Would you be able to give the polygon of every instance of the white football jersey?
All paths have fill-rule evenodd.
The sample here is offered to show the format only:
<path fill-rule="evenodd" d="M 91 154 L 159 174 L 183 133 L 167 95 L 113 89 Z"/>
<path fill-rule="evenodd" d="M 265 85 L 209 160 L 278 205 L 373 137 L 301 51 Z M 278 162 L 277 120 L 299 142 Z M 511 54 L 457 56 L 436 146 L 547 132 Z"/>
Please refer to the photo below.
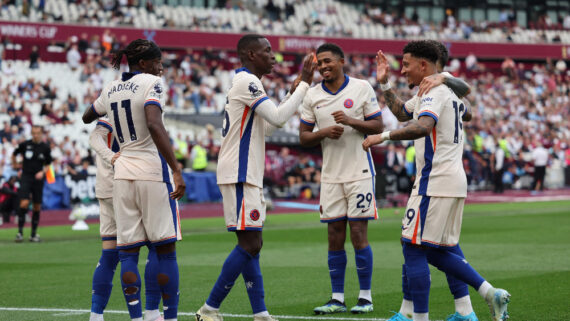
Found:
<path fill-rule="evenodd" d="M 321 181 L 327 183 L 341 183 L 361 180 L 375 175 L 374 165 L 371 154 L 362 150 L 362 144 L 365 138 L 364 134 L 349 126 L 337 124 L 331 114 L 337 111 L 343 111 L 347 116 L 362 120 L 374 119 L 382 114 L 374 91 L 370 84 L 366 81 L 350 77 L 345 75 L 345 81 L 336 93 L 332 93 L 325 87 L 324 82 L 309 89 L 304 99 L 301 115 L 301 122 L 312 126 L 316 125 L 320 129 L 336 125 L 344 126 L 344 132 L 338 140 L 326 138 L 321 141 L 323 153 L 323 163 Z"/>
<path fill-rule="evenodd" d="M 255 109 L 264 101 L 268 99 L 260 79 L 245 68 L 236 69 L 236 73 L 232 81 L 232 85 L 228 93 L 225 108 L 222 129 L 222 141 L 218 159 L 217 174 L 217 184 L 232 184 L 244 182 L 263 188 L 263 177 L 265 161 L 265 120 L 255 113 Z"/>
<path fill-rule="evenodd" d="M 412 98 L 405 102 L 403 107 L 405 112 L 408 116 L 413 117 L 414 110 L 417 105 L 418 107 L 418 100 L 419 98 L 416 93 Z M 442 72 L 441 74 L 449 78 L 455 78 L 453 75 L 448 72 Z"/>
<path fill-rule="evenodd" d="M 160 78 L 151 74 L 141 73 L 123 73 L 122 79 L 113 81 L 103 89 L 100 96 L 91 107 L 99 116 L 108 115 L 113 129 L 113 134 L 120 146 L 121 155 L 114 164 L 115 170 L 115 179 L 156 181 L 171 182 L 169 169 L 165 160 L 159 152 L 152 139 L 146 123 L 145 106 L 155 105 L 162 109 L 164 103 L 165 89 Z"/>
<path fill-rule="evenodd" d="M 109 162 L 96 152 L 96 165 L 97 169 L 96 176 L 95 191 L 96 197 L 100 199 L 107 198 L 111 198 L 113 195 L 113 182 L 114 172 L 113 167 L 110 162 Z M 107 119 L 102 118 L 98 120 L 96 130 L 95 128 L 96 134 L 101 136 L 110 150 L 115 153 L 119 151 L 119 146 L 112 133 L 113 131 L 112 126 Z"/>
<path fill-rule="evenodd" d="M 466 175 L 464 171 L 462 160 L 464 142 L 462 117 L 465 112 L 465 107 L 460 99 L 446 85 L 439 85 L 417 100 L 413 110 L 413 119 L 417 121 L 422 116 L 432 117 L 436 122 L 430 135 L 419 139 L 415 140 L 417 176 L 411 195 L 421 195 L 439 197 L 466 197 L 467 189 Z"/>

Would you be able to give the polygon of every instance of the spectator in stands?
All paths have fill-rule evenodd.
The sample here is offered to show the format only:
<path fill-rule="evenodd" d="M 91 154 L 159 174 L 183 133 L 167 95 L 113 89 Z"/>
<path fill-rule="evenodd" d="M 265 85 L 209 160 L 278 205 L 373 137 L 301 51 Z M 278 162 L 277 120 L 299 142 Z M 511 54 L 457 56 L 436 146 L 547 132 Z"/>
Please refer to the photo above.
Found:
<path fill-rule="evenodd" d="M 516 70 L 516 65 L 513 59 L 509 57 L 506 57 L 504 61 L 502 62 L 501 67 L 502 71 L 511 79 L 515 79 L 517 75 Z"/>
<path fill-rule="evenodd" d="M 495 150 L 491 157 L 490 163 L 493 175 L 494 193 L 504 193 L 503 180 L 503 175 L 505 171 L 505 152 L 501 146 L 500 147 L 499 141 L 495 137 Z"/>
<path fill-rule="evenodd" d="M 39 67 L 39 62 L 41 61 L 40 57 L 39 50 L 38 46 L 34 45 L 33 47 L 32 45 L 32 50 L 30 54 L 29 55 L 29 68 L 32 69 L 38 69 Z"/>
<path fill-rule="evenodd" d="M 186 161 L 187 161 L 189 157 L 188 153 L 189 147 L 187 141 L 183 138 L 181 133 L 178 133 L 176 137 L 173 142 L 174 154 L 176 159 L 182 168 L 186 168 Z"/>
<path fill-rule="evenodd" d="M 0 71 L 4 70 L 3 69 L 2 66 L 2 62 L 5 58 L 5 48 L 3 39 L 0 36 Z"/>
<path fill-rule="evenodd" d="M 192 163 L 192 171 L 205 171 L 207 167 L 208 163 L 208 153 L 206 148 L 209 142 L 205 139 L 200 139 L 197 144 L 193 146 L 190 156 L 190 159 Z"/>
<path fill-rule="evenodd" d="M 73 71 L 77 70 L 80 66 L 81 58 L 81 56 L 78 49 L 78 45 L 76 44 L 72 44 L 66 55 L 67 62 L 69 67 Z"/>
<path fill-rule="evenodd" d="M 546 171 L 546 167 L 548 163 L 549 156 L 548 151 L 544 147 L 541 141 L 538 140 L 535 142 L 536 146 L 532 153 L 532 157 L 534 164 L 534 174 L 533 189 L 535 192 L 544 190 L 544 180 Z"/>

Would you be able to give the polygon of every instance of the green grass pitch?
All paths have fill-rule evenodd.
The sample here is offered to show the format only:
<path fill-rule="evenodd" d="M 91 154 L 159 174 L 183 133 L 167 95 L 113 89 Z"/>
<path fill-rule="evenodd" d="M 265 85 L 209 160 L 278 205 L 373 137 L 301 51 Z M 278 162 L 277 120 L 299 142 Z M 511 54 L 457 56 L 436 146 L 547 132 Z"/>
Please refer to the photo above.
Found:
<path fill-rule="evenodd" d="M 552 321 L 570 319 L 570 201 L 532 203 L 510 203 L 466 206 L 463 221 L 461 246 L 469 261 L 493 286 L 506 288 L 512 295 L 509 309 L 512 320 Z M 83 232 L 71 231 L 70 226 L 40 227 L 43 243 L 14 244 L 15 229 L 0 229 L 0 320 L 87 320 L 90 307 L 91 278 L 100 253 L 97 225 L 91 225 L 91 230 Z M 311 309 L 326 302 L 331 294 L 327 263 L 326 227 L 318 221 L 318 214 L 269 215 L 264 232 L 264 244 L 261 260 L 268 310 L 275 315 L 292 316 L 286 320 L 313 316 Z M 186 313 L 196 311 L 206 299 L 227 255 L 235 245 L 235 236 L 225 231 L 223 218 L 187 219 L 182 222 L 184 240 L 178 243 L 177 250 L 181 282 L 180 311 Z M 348 313 L 331 315 L 340 320 L 350 318 L 364 318 L 370 320 L 388 319 L 399 308 L 401 300 L 401 266 L 403 261 L 399 239 L 402 210 L 381 209 L 381 220 L 369 224 L 369 238 L 374 255 L 374 269 L 372 289 L 375 312 L 357 317 Z M 453 298 L 448 289 L 444 274 L 432 267 L 432 281 L 430 301 L 430 320 L 443 320 L 454 311 Z M 241 315 L 224 320 L 252 320 L 243 316 L 252 313 L 241 277 L 222 306 L 222 313 Z M 346 302 L 349 308 L 357 302 L 358 284 L 352 246 L 347 242 L 346 247 L 348 259 L 345 290 Z M 117 272 L 113 292 L 107 309 L 126 311 Z M 473 306 L 480 320 L 490 320 L 489 312 L 483 300 L 475 290 L 470 289 Z M 14 311 L 6 308 L 24 308 L 71 309 L 59 311 Z M 105 316 L 106 320 L 128 320 L 128 314 L 110 313 Z M 146 253 L 142 250 L 139 268 L 143 272 Z M 194 320 L 189 314 L 183 314 L 178 320 Z"/>

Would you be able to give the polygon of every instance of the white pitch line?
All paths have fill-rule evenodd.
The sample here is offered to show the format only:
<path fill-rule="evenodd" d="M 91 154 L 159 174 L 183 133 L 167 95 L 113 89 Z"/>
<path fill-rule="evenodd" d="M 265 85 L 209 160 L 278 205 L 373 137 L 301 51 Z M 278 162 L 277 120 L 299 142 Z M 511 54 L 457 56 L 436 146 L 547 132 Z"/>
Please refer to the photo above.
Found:
<path fill-rule="evenodd" d="M 24 311 L 29 312 L 55 312 L 60 316 L 76 314 L 90 313 L 90 310 L 84 309 L 75 309 L 53 308 L 42 308 L 10 307 L 0 307 L 0 311 L 13 311 L 20 312 Z M 387 319 L 381 318 L 367 318 L 345 317 L 321 316 L 303 316 L 281 315 L 273 315 L 276 317 L 281 319 L 302 320 L 330 320 L 363 321 L 387 321 Z M 251 319 L 252 315 L 222 313 L 222 316 L 226 317 L 243 318 L 247 318 Z M 128 311 L 116 310 L 105 310 L 105 313 L 112 314 L 128 314 Z M 194 316 L 195 312 L 178 312 L 178 316 Z M 433 320 L 436 321 L 443 321 L 441 320 Z"/>

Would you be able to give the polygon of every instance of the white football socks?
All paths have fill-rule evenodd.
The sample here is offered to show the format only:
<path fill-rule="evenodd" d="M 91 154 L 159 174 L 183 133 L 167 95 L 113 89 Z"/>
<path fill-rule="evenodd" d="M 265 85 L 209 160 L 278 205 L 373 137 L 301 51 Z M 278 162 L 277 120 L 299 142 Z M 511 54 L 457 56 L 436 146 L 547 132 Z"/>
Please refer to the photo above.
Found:
<path fill-rule="evenodd" d="M 160 312 L 157 308 L 156 310 L 145 310 L 144 315 L 144 320 L 147 321 L 154 321 L 158 318 L 160 317 Z"/>
<path fill-rule="evenodd" d="M 471 303 L 470 297 L 471 296 L 467 295 L 465 296 L 454 300 L 455 302 L 455 309 L 461 316 L 465 316 L 468 315 L 473 312 L 472 304 Z"/>
<path fill-rule="evenodd" d="M 267 310 L 265 311 L 264 311 L 254 314 L 254 318 L 255 316 L 262 317 L 270 316 L 270 315 Z"/>
<path fill-rule="evenodd" d="M 367 300 L 372 303 L 371 290 L 360 290 L 358 299 L 359 298 L 362 298 Z"/>
<path fill-rule="evenodd" d="M 481 284 L 481 285 L 478 290 L 479 294 L 487 301 L 488 301 L 487 294 L 488 296 L 489 290 L 493 289 L 492 285 L 489 282 L 485 281 Z"/>
<path fill-rule="evenodd" d="M 403 299 L 399 312 L 399 313 L 403 315 L 407 318 L 412 319 L 413 315 L 414 306 L 413 305 L 413 301 L 409 300 Z"/>
<path fill-rule="evenodd" d="M 343 303 L 344 303 L 344 293 L 332 293 L 332 299 L 337 300 Z"/>
<path fill-rule="evenodd" d="M 413 321 L 429 321 L 428 313 L 413 313 Z"/>

